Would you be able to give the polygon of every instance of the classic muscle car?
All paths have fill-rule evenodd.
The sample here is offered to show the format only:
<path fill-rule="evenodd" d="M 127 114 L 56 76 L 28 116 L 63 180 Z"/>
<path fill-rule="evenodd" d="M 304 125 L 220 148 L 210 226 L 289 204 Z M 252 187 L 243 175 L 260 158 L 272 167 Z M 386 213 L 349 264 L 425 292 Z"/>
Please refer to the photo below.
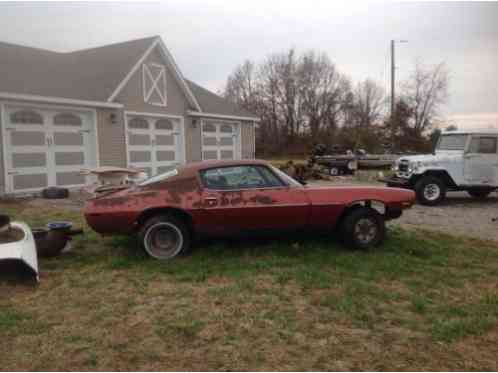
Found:
<path fill-rule="evenodd" d="M 325 230 L 331 232 L 337 228 L 347 244 L 353 247 L 366 249 L 381 244 L 385 235 L 385 221 L 399 217 L 404 209 L 411 207 L 415 199 L 414 191 L 402 189 L 362 186 L 304 186 L 265 161 L 252 160 L 237 161 L 211 161 L 188 164 L 153 177 L 137 185 L 87 200 L 84 212 L 88 224 L 97 232 L 104 234 L 137 234 L 141 245 L 150 256 L 159 259 L 170 259 L 188 250 L 192 239 L 201 236 L 220 236 L 267 231 Z"/>

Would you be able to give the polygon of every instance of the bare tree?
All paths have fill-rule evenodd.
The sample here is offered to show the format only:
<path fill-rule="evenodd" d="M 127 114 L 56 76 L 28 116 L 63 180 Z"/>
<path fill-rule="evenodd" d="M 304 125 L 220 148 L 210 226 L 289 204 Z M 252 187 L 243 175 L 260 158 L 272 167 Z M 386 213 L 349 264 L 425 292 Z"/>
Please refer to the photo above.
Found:
<path fill-rule="evenodd" d="M 420 135 L 430 128 L 433 122 L 438 116 L 441 105 L 446 102 L 448 95 L 448 72 L 444 63 L 433 66 L 426 67 L 417 61 L 414 71 L 408 81 L 404 83 L 403 92 L 404 98 L 413 111 L 413 128 L 416 133 Z"/>
<path fill-rule="evenodd" d="M 385 101 L 385 94 L 383 88 L 372 80 L 368 79 L 357 84 L 354 94 L 354 104 L 356 115 L 357 125 L 361 128 L 368 128 L 375 124 L 380 120 Z"/>

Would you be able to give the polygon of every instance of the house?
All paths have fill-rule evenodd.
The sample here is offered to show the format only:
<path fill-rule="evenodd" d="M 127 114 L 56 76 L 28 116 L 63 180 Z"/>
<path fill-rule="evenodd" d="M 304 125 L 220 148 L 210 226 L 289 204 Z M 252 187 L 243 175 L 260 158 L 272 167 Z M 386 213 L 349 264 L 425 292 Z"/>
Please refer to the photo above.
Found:
<path fill-rule="evenodd" d="M 79 170 L 101 166 L 134 167 L 142 168 L 150 175 L 160 173 L 176 165 L 201 160 L 254 158 L 255 144 L 254 131 L 256 116 L 194 83 L 184 78 L 175 61 L 160 37 L 152 37 L 67 53 L 61 53 L 0 42 L 0 194 L 33 192 L 49 186 L 74 187 L 84 185 L 87 181 Z"/>

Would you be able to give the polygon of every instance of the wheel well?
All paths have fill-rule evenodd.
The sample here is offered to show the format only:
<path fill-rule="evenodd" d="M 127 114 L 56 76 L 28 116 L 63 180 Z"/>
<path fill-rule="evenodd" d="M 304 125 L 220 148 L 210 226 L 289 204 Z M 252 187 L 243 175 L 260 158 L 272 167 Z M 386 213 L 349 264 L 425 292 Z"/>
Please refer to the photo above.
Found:
<path fill-rule="evenodd" d="M 339 227 L 346 216 L 352 211 L 358 208 L 364 207 L 368 207 L 376 210 L 379 214 L 384 216 L 387 210 L 386 204 L 381 201 L 375 200 L 359 200 L 353 202 L 346 206 L 337 220 L 336 226 Z"/>
<path fill-rule="evenodd" d="M 161 208 L 154 208 L 148 209 L 142 212 L 136 221 L 138 228 L 144 224 L 148 219 L 154 216 L 161 215 L 169 215 L 181 220 L 186 224 L 188 229 L 191 234 L 193 233 L 193 223 L 191 215 L 184 211 L 180 209 L 167 207 Z"/>
<path fill-rule="evenodd" d="M 452 178 L 448 173 L 447 171 L 443 170 L 429 170 L 431 171 L 427 171 L 415 179 L 413 183 L 413 186 L 422 178 L 425 176 L 429 176 L 438 178 L 443 181 L 446 186 L 452 188 L 457 188 L 456 184 Z"/>

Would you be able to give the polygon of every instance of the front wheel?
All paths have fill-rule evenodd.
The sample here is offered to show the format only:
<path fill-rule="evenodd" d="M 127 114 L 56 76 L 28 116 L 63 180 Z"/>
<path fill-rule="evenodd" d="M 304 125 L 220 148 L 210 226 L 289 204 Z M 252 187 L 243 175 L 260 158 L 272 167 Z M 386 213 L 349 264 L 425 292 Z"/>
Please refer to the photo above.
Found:
<path fill-rule="evenodd" d="M 149 218 L 143 225 L 139 232 L 138 237 L 143 248 L 150 257 L 161 260 L 169 260 L 184 252 L 188 251 L 190 244 L 190 237 L 189 232 L 185 223 L 176 217 L 164 215 Z"/>
<path fill-rule="evenodd" d="M 446 187 L 443 181 L 437 177 L 427 176 L 423 176 L 415 185 L 415 191 L 417 199 L 420 203 L 424 205 L 433 206 L 438 204 L 443 201 L 446 195 Z"/>
<path fill-rule="evenodd" d="M 383 217 L 374 209 L 367 207 L 360 207 L 351 211 L 345 218 L 342 224 L 341 231 L 346 244 L 351 247 L 361 249 L 368 249 L 372 247 L 380 245 L 383 241 L 385 237 L 385 222 Z"/>

